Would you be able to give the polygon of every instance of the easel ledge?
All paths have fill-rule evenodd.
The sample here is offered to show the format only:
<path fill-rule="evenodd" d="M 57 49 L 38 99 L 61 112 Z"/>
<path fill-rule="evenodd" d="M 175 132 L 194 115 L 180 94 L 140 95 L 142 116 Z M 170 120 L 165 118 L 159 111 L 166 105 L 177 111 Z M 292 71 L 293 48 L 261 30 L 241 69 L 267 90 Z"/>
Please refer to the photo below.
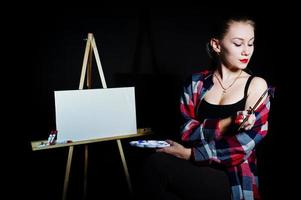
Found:
<path fill-rule="evenodd" d="M 32 149 L 33 151 L 49 149 L 62 147 L 78 145 L 93 143 L 105 141 L 116 140 L 130 138 L 144 136 L 153 134 L 151 128 L 140 128 L 138 129 L 137 130 L 137 134 L 133 134 L 118 136 L 104 138 L 98 139 L 94 139 L 81 141 L 68 143 L 60 144 L 49 145 L 41 146 L 40 145 L 44 143 L 47 143 L 47 140 L 32 141 L 31 143 Z"/>

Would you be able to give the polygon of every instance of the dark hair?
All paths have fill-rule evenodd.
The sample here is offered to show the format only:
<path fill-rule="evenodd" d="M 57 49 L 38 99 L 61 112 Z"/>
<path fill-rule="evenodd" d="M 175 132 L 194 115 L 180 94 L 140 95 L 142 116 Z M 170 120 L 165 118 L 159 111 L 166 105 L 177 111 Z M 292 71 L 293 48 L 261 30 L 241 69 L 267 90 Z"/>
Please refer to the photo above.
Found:
<path fill-rule="evenodd" d="M 211 32 L 211 38 L 222 39 L 223 39 L 226 34 L 228 31 L 231 24 L 235 22 L 242 22 L 246 23 L 250 25 L 255 29 L 255 23 L 253 19 L 251 17 L 242 15 L 237 15 L 239 16 L 225 16 L 222 18 L 221 17 L 213 22 L 213 24 Z"/>
<path fill-rule="evenodd" d="M 215 38 L 221 40 L 222 40 L 229 30 L 229 27 L 235 22 L 243 22 L 248 24 L 252 26 L 254 29 L 255 31 L 255 23 L 254 19 L 249 16 L 242 15 L 228 16 L 227 16 L 223 15 L 225 16 L 220 16 L 216 17 L 216 18 L 212 24 L 211 30 L 210 31 L 210 35 L 207 43 L 206 44 L 206 50 L 211 60 L 211 67 L 216 67 L 217 63 L 217 57 L 216 53 L 213 49 L 210 44 L 210 40 L 213 38 Z"/>

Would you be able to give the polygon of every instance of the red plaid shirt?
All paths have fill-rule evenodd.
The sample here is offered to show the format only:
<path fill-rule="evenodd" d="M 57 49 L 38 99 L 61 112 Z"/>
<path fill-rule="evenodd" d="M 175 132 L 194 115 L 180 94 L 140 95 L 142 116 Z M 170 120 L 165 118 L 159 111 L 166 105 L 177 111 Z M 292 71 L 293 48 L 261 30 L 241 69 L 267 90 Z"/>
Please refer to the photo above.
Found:
<path fill-rule="evenodd" d="M 181 99 L 181 106 L 180 108 L 185 120 L 185 122 L 181 129 L 182 139 L 184 141 L 194 141 L 195 146 L 193 148 L 193 157 L 196 162 L 218 163 L 226 167 L 231 185 L 232 200 L 247 200 L 260 199 L 258 191 L 258 183 L 256 173 L 256 161 L 255 148 L 258 143 L 266 136 L 268 128 L 268 116 L 270 105 L 270 100 L 268 96 L 261 105 L 259 105 L 255 111 L 256 120 L 252 129 L 247 131 L 243 130 L 226 136 L 222 136 L 218 127 L 219 119 L 206 119 L 202 122 L 198 121 L 199 117 L 202 113 L 197 113 L 197 109 L 200 102 L 204 97 L 206 92 L 213 86 L 212 75 L 212 71 L 202 71 L 201 73 L 193 74 L 190 81 L 184 86 L 184 90 Z"/>

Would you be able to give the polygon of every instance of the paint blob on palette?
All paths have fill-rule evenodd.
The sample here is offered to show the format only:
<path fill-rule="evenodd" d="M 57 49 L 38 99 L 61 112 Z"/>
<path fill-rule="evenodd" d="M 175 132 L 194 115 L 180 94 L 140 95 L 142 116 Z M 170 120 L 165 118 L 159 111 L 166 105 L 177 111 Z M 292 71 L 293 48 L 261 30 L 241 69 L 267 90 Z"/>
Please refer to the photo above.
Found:
<path fill-rule="evenodd" d="M 170 146 L 170 144 L 165 141 L 161 140 L 139 140 L 135 141 L 131 141 L 130 144 L 132 146 L 143 148 L 162 148 Z"/>

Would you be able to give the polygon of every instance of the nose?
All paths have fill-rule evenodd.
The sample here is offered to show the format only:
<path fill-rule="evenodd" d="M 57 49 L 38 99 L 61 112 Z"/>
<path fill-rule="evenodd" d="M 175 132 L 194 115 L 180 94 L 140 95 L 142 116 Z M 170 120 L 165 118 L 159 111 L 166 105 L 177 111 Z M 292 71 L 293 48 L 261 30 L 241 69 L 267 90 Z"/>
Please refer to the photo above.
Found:
<path fill-rule="evenodd" d="M 251 53 L 246 49 L 244 49 L 241 53 L 241 55 L 246 56 L 247 56 Z"/>
<path fill-rule="evenodd" d="M 249 46 L 244 46 L 244 48 L 242 50 L 241 55 L 245 56 L 249 56 L 250 52 L 251 52 L 249 48 L 247 47 Z"/>

